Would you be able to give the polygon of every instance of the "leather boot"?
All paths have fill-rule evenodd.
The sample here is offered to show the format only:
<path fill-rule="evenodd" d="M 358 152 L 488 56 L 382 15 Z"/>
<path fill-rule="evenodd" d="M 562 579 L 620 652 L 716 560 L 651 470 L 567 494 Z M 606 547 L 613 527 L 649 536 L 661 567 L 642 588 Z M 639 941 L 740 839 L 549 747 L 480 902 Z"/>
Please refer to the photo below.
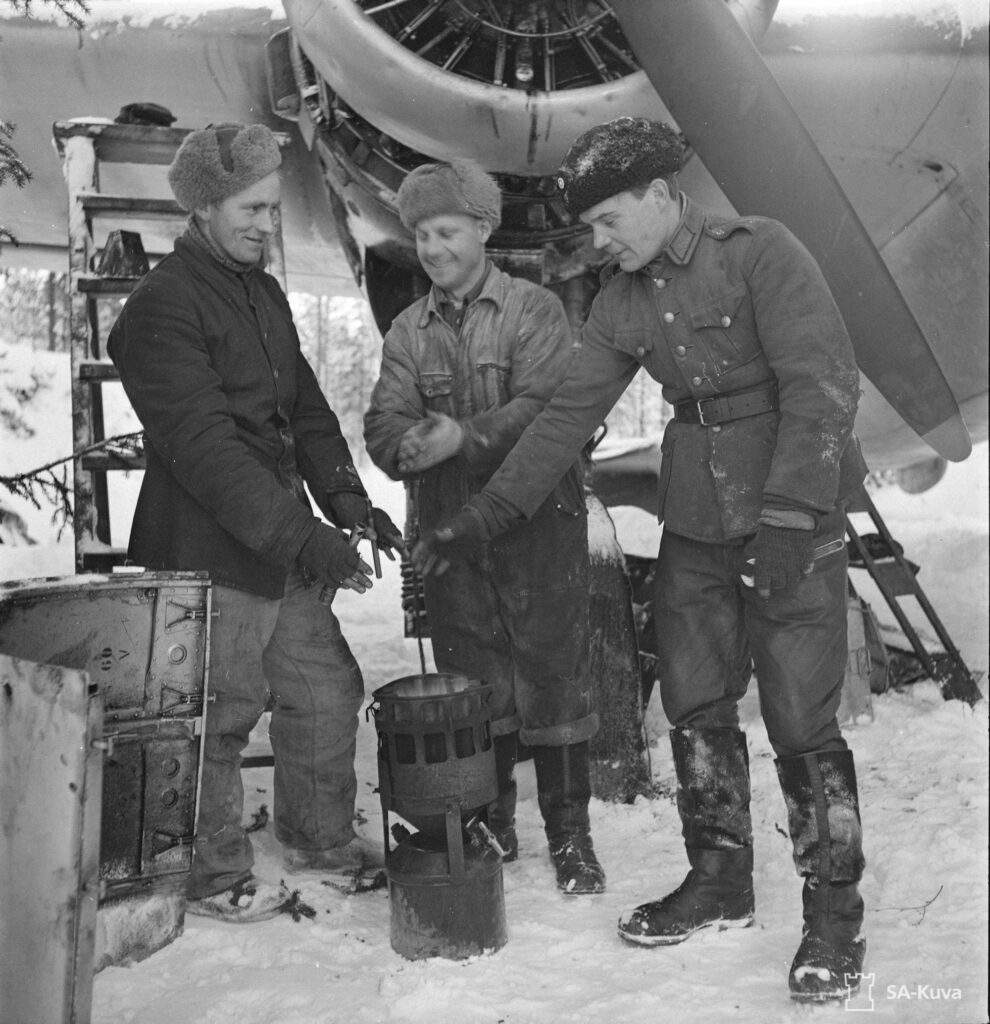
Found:
<path fill-rule="evenodd" d="M 859 989 L 866 947 L 862 931 L 864 908 L 858 889 L 864 865 L 861 825 L 853 754 L 848 750 L 816 752 L 777 760 L 778 775 L 786 803 L 797 872 L 804 877 L 802 940 L 788 975 L 791 999 L 810 1002 L 847 998 Z"/>
<path fill-rule="evenodd" d="M 498 790 L 497 799 L 488 805 L 488 826 L 503 852 L 503 862 L 512 862 L 518 858 L 518 842 L 515 824 L 517 789 L 514 772 L 518 754 L 518 731 L 494 737 L 496 775 Z"/>
<path fill-rule="evenodd" d="M 558 889 L 569 895 L 602 893 L 605 889 L 605 873 L 596 857 L 590 833 L 589 803 L 591 793 L 587 742 L 560 747 L 537 746 L 532 748 L 536 771 L 539 805 L 544 819 L 551 860 L 555 869 Z"/>
<path fill-rule="evenodd" d="M 749 808 L 750 795 L 748 753 L 744 733 L 735 729 L 699 729 L 679 727 L 670 732 L 678 783 L 677 800 L 690 870 L 681 885 L 667 896 L 642 905 L 620 916 L 618 928 L 620 937 L 635 944 L 652 946 L 677 944 L 699 930 L 713 925 L 720 929 L 749 926 L 754 915 L 752 831 Z"/>

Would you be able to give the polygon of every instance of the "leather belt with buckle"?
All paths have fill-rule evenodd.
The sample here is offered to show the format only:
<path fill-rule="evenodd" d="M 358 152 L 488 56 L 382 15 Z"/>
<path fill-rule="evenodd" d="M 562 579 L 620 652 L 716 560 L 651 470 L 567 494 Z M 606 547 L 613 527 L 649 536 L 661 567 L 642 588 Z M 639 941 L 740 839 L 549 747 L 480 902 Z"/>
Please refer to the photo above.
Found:
<path fill-rule="evenodd" d="M 714 396 L 697 400 L 686 400 L 674 404 L 674 418 L 677 422 L 698 424 L 709 426 L 777 410 L 780 406 L 776 381 L 750 390 Z"/>

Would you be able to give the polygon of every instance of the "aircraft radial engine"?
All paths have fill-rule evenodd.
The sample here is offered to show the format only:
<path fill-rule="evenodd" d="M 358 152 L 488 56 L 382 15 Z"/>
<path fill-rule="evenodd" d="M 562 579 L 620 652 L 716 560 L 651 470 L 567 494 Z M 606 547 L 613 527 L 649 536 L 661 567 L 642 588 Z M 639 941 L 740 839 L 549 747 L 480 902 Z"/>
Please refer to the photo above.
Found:
<path fill-rule="evenodd" d="M 789 82 L 833 137 L 833 167 L 828 164 L 756 45 L 770 45 L 775 0 L 394 0 L 283 0 L 290 28 L 271 38 L 267 49 L 273 111 L 295 121 L 320 162 L 341 241 L 383 333 L 397 313 L 428 288 L 410 235 L 398 221 L 394 197 L 405 175 L 423 162 L 468 156 L 497 177 L 503 193 L 503 220 L 487 246 L 497 266 L 556 290 L 575 326 L 584 320 L 605 256 L 593 249 L 589 230 L 566 214 L 552 178 L 573 139 L 590 127 L 622 115 L 666 119 L 684 132 L 690 151 L 679 181 L 696 200 L 720 213 L 764 214 L 784 220 L 818 260 L 847 323 L 860 367 L 898 418 L 942 457 L 961 461 L 972 448 L 955 395 L 931 347 L 956 307 L 970 309 L 973 274 L 962 273 L 952 295 L 923 290 L 910 308 L 879 248 L 891 244 L 888 259 L 902 267 L 909 225 L 935 206 L 957 208 L 970 226 L 950 232 L 953 246 L 984 244 L 977 226 L 985 222 L 962 168 L 977 164 L 953 142 L 959 124 L 976 123 L 972 69 L 981 51 L 943 38 L 942 28 L 886 36 L 900 22 L 881 18 L 879 50 L 863 37 L 846 43 L 860 58 L 849 65 L 803 63 Z M 893 118 L 877 124 L 878 100 L 918 78 L 896 50 L 939 53 L 924 81 L 933 93 L 910 104 L 911 133 Z M 847 190 L 872 177 L 898 188 L 897 218 L 863 224 Z M 819 110 L 810 92 L 848 80 L 842 103 Z M 967 158 L 950 178 L 946 156 L 934 158 L 917 147 L 934 145 Z M 975 332 L 967 322 L 940 351 L 943 360 Z M 972 398 L 972 373 L 952 374 L 956 392 Z M 866 125 L 874 127 L 850 159 L 848 137 Z M 862 205 L 874 216 L 886 207 L 874 197 Z M 797 43 L 786 47 L 788 58 L 807 51 Z M 862 78 L 874 65 L 886 77 Z M 778 51 L 774 66 L 789 70 Z M 922 238 L 929 250 L 938 231 Z"/>
<path fill-rule="evenodd" d="M 622 115 L 672 119 L 636 60 L 608 3 L 596 0 L 284 0 L 291 28 L 268 44 L 273 109 L 298 122 L 309 146 L 318 152 L 337 224 L 356 278 L 365 285 L 378 326 L 385 331 L 394 316 L 429 285 L 418 264 L 412 240 L 398 221 L 393 198 L 406 173 L 424 161 L 472 158 L 497 177 L 504 194 L 502 224 L 489 243 L 489 253 L 499 267 L 557 290 L 575 323 L 580 320 L 595 289 L 603 256 L 592 249 L 587 228 L 569 218 L 555 192 L 553 175 L 572 141 L 589 126 Z M 770 24 L 777 0 L 730 0 L 728 7 L 755 42 Z M 697 160 L 696 175 L 707 176 Z"/>

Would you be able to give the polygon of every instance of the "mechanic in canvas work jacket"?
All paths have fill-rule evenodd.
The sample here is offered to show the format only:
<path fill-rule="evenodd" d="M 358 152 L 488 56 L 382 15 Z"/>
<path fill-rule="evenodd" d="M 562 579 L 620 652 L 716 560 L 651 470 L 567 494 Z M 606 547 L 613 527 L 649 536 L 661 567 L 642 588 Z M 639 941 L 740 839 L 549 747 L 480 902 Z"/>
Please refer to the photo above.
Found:
<path fill-rule="evenodd" d="M 415 235 L 418 258 L 433 283 L 430 292 L 397 316 L 385 339 L 381 371 L 365 421 L 365 445 L 374 462 L 392 478 L 413 481 L 420 530 L 430 530 L 477 493 L 555 390 L 574 351 L 561 301 L 543 287 L 500 271 L 486 257 L 485 242 L 501 220 L 501 194 L 495 180 L 472 162 L 459 160 L 417 167 L 402 183 L 396 199 L 402 223 Z M 594 852 L 589 825 L 589 741 L 599 722 L 592 709 L 588 665 L 588 541 L 582 478 L 576 452 L 560 468 L 528 519 L 443 573 L 425 579 L 425 600 L 436 667 L 493 685 L 490 701 L 499 797 L 488 809 L 488 822 L 510 861 L 517 856 L 515 767 L 519 739 L 533 749 L 538 796 L 558 888 L 568 895 L 603 892 L 606 878 Z"/>
<path fill-rule="evenodd" d="M 286 296 L 261 265 L 280 199 L 280 151 L 274 136 L 264 125 L 223 124 L 190 133 L 168 169 L 176 200 L 190 213 L 186 231 L 131 295 L 110 334 L 108 348 L 144 430 L 147 466 L 132 526 L 128 558 L 150 570 L 205 570 L 213 583 L 209 705 L 205 717 L 204 764 L 187 906 L 190 912 L 246 923 L 278 913 L 289 892 L 254 878 L 252 845 L 242 825 L 241 753 L 266 707 L 271 709 L 270 736 L 274 757 L 274 826 L 287 870 L 347 870 L 372 865 L 383 856 L 354 832 L 355 742 L 363 680 L 327 598 L 338 588 L 367 591 L 371 572 L 344 531 L 372 527 L 386 547 L 402 538 L 383 512 L 371 508 L 338 423 L 302 353 Z M 314 516 L 305 487 L 330 524 Z"/>
<path fill-rule="evenodd" d="M 567 209 L 592 229 L 594 244 L 611 255 L 567 378 L 492 479 L 458 514 L 423 539 L 412 557 L 422 571 L 493 539 L 540 507 L 549 486 L 573 459 L 642 366 L 661 383 L 675 414 L 663 437 L 658 509 L 664 527 L 657 564 L 654 600 L 662 701 L 669 720 L 689 874 L 675 891 L 621 916 L 620 937 L 641 945 L 676 944 L 703 927 L 745 927 L 754 917 L 752 835 L 747 744 L 736 711 L 755 666 L 760 702 L 787 807 L 795 863 L 803 881 L 803 936 L 788 979 L 793 999 L 816 1000 L 845 997 L 864 960 L 863 906 L 857 887 L 864 865 L 854 764 L 836 720 L 847 656 L 844 507 L 867 473 L 852 429 L 860 385 L 850 340 L 817 264 L 782 224 L 762 217 L 721 218 L 705 210 L 677 189 L 684 142 L 669 125 L 640 118 L 622 118 L 589 130 L 571 146 L 557 180 Z"/>

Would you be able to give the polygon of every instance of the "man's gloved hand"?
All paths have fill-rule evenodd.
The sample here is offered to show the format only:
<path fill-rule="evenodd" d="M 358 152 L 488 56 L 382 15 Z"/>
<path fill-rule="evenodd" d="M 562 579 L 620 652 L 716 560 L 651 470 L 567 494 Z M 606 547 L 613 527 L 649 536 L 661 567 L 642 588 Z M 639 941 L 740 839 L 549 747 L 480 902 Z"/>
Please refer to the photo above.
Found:
<path fill-rule="evenodd" d="M 411 559 L 414 566 L 421 575 L 442 575 L 449 567 L 451 562 L 464 559 L 490 539 L 484 521 L 479 514 L 472 509 L 466 508 L 437 528 L 426 532 L 413 549 Z"/>
<path fill-rule="evenodd" d="M 429 411 L 426 417 L 407 430 L 400 440 L 396 458 L 399 471 L 403 473 L 420 473 L 450 458 L 459 452 L 463 443 L 464 429 L 456 420 L 442 413 Z"/>
<path fill-rule="evenodd" d="M 341 491 L 328 493 L 326 499 L 334 524 L 341 529 L 352 530 L 356 525 L 367 523 L 369 503 L 368 499 L 365 495 L 354 492 Z"/>
<path fill-rule="evenodd" d="M 771 591 L 788 588 L 810 575 L 814 566 L 814 534 L 812 530 L 786 528 L 760 523 L 755 536 L 744 549 L 743 553 L 746 569 L 743 575 L 744 583 L 752 575 L 752 584 L 763 599 L 769 598 Z"/>
<path fill-rule="evenodd" d="M 369 501 L 370 526 L 376 542 L 390 560 L 395 561 L 394 551 L 406 555 L 406 550 L 402 534 L 385 511 L 379 508 L 371 506 Z"/>
<path fill-rule="evenodd" d="M 361 559 L 356 550 L 341 531 L 325 524 L 318 523 L 312 533 L 303 545 L 298 556 L 298 562 L 307 569 L 322 583 L 336 589 L 350 589 L 363 593 L 372 587 L 371 575 L 372 569 Z"/>

